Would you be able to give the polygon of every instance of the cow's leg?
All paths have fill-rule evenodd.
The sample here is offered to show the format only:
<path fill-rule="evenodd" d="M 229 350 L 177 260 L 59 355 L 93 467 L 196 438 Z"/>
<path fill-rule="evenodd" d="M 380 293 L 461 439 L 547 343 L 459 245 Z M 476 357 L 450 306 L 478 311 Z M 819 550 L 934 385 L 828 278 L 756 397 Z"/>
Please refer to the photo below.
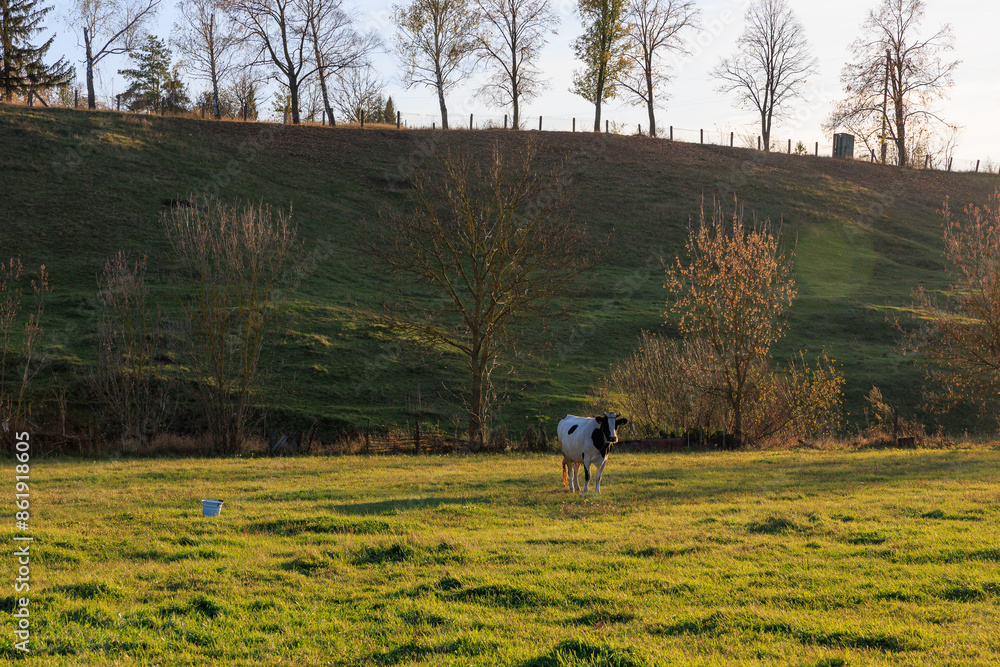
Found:
<path fill-rule="evenodd" d="M 586 454 L 585 454 L 583 458 L 583 464 L 585 475 L 585 482 L 583 492 L 587 493 L 589 489 L 590 475 L 590 462 Z"/>
<path fill-rule="evenodd" d="M 600 483 L 604 468 L 607 462 L 608 458 L 606 457 L 596 466 L 595 479 L 595 492 L 600 494 Z"/>
<path fill-rule="evenodd" d="M 579 468 L 580 464 L 577 462 L 571 462 L 571 486 L 570 491 L 577 494 L 580 490 L 579 479 L 578 480 L 579 472 Z"/>

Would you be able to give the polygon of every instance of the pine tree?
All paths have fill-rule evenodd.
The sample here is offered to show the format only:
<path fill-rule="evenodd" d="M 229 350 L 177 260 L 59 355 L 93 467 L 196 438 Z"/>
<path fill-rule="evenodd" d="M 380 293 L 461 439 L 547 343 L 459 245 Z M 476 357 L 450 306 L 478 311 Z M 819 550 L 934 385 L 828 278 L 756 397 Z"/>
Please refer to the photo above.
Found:
<path fill-rule="evenodd" d="M 15 95 L 25 95 L 30 102 L 33 91 L 47 89 L 63 85 L 69 81 L 73 70 L 63 58 L 49 67 L 42 60 L 54 40 L 54 35 L 39 47 L 31 46 L 30 39 L 42 30 L 41 21 L 54 8 L 39 6 L 42 0 L 0 0 L 0 89 L 6 102 L 12 102 Z"/>
<path fill-rule="evenodd" d="M 382 116 L 382 122 L 388 124 L 395 124 L 396 120 L 396 112 L 393 101 L 391 96 L 388 96 Z"/>
<path fill-rule="evenodd" d="M 137 67 L 117 72 L 130 81 L 130 86 L 121 96 L 130 111 L 160 112 L 184 110 L 189 101 L 183 85 L 179 80 L 177 68 L 171 70 L 170 65 L 171 54 L 164 41 L 151 34 L 142 46 L 131 58 Z"/>

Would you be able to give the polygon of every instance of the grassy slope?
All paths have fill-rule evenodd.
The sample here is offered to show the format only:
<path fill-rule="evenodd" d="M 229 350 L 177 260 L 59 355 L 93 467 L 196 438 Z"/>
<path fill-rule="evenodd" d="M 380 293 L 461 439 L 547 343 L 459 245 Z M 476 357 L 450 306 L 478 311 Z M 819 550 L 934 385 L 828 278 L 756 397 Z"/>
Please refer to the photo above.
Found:
<path fill-rule="evenodd" d="M 601 496 L 571 497 L 558 484 L 558 459 L 551 456 L 311 458 L 269 460 L 45 461 L 32 466 L 31 644 L 34 665 L 491 665 L 509 667 L 700 665 L 993 665 L 998 654 L 1000 485 L 995 480 L 995 450 L 919 451 L 616 455 L 607 470 Z M 200 516 L 200 498 L 226 500 L 217 520 Z M 0 607 L 14 608 L 9 589 Z M 0 527 L 9 544 L 13 525 Z M 11 640 L 0 651 L 12 657 Z"/>
<path fill-rule="evenodd" d="M 474 142 L 485 149 L 493 140 L 524 141 L 528 136 L 486 132 L 366 131 L 212 122 L 0 106 L 0 188 L 0 248 L 33 264 L 46 263 L 55 283 L 48 328 L 61 353 L 56 372 L 92 358 L 95 275 L 118 246 L 148 254 L 153 271 L 166 275 L 172 268 L 160 224 L 161 200 L 201 192 L 263 200 L 275 206 L 290 206 L 315 263 L 283 328 L 272 401 L 292 414 L 325 416 L 333 425 L 410 419 L 418 400 L 425 418 L 448 426 L 455 415 L 441 386 L 460 379 L 456 363 L 419 357 L 369 326 L 367 317 L 384 293 L 401 288 L 355 248 L 362 220 L 376 220 L 381 207 L 403 205 L 407 196 L 394 185 L 407 165 L 419 165 L 438 144 Z M 632 349 L 641 329 L 665 330 L 661 262 L 679 252 L 688 220 L 696 215 L 702 198 L 739 196 L 749 210 L 782 222 L 787 241 L 796 240 L 799 295 L 790 315 L 790 333 L 778 352 L 826 348 L 845 366 L 849 410 L 857 417 L 867 388 L 878 383 L 891 401 L 913 406 L 919 394 L 919 369 L 892 354 L 892 331 L 885 322 L 886 308 L 904 304 L 915 284 L 941 285 L 939 206 L 949 194 L 955 204 L 982 202 L 998 183 L 996 176 L 908 172 L 872 165 L 634 138 L 557 133 L 531 134 L 539 139 L 545 159 L 572 177 L 578 218 L 598 236 L 613 230 L 618 241 L 607 265 L 582 280 L 572 300 L 583 307 L 576 317 L 541 330 L 543 356 L 518 358 L 506 418 L 516 430 L 535 417 L 552 419 L 579 408 L 581 399 L 602 370 Z"/>

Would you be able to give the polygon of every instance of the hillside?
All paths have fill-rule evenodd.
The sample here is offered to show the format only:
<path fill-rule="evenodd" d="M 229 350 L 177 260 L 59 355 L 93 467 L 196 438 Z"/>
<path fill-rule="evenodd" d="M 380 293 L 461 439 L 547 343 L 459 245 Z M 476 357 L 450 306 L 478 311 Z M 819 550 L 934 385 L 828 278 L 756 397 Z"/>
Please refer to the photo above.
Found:
<path fill-rule="evenodd" d="M 369 322 L 382 294 L 399 286 L 357 249 L 362 220 L 377 220 L 380 209 L 405 204 L 404 166 L 420 164 L 437 145 L 470 143 L 486 149 L 491 142 L 538 140 L 545 161 L 572 176 L 576 217 L 597 236 L 615 230 L 616 247 L 606 263 L 580 282 L 572 299 L 578 313 L 541 331 L 543 357 L 524 352 L 514 361 L 504 419 L 515 432 L 537 418 L 553 420 L 580 408 L 584 395 L 610 363 L 632 351 L 641 330 L 666 331 L 661 260 L 679 253 L 689 219 L 697 215 L 702 199 L 739 197 L 749 212 L 781 221 L 785 241 L 794 244 L 799 295 L 790 314 L 790 331 L 778 352 L 827 349 L 844 367 L 851 420 L 862 418 L 863 396 L 874 383 L 907 413 L 918 400 L 921 373 L 912 360 L 895 356 L 887 312 L 907 302 L 912 287 L 942 285 L 940 206 L 949 196 L 953 206 L 983 202 L 1000 182 L 996 175 L 906 171 L 876 165 L 639 138 L 573 133 L 359 130 L 203 121 L 0 105 L 0 245 L 3 256 L 20 255 L 28 266 L 47 265 L 55 288 L 46 314 L 53 359 L 40 386 L 48 393 L 68 382 L 77 397 L 76 419 L 87 419 L 79 373 L 93 358 L 96 275 L 119 246 L 148 255 L 157 301 L 174 308 L 164 276 L 172 269 L 160 218 L 164 200 L 212 191 L 227 199 L 248 198 L 291 209 L 310 254 L 312 268 L 285 319 L 269 398 L 284 420 L 322 417 L 329 428 L 422 419 L 449 428 L 460 421 L 442 385 L 458 377 L 458 365 L 444 356 L 429 357 L 397 344 Z M 951 417 L 951 428 L 968 428 L 967 417 Z"/>

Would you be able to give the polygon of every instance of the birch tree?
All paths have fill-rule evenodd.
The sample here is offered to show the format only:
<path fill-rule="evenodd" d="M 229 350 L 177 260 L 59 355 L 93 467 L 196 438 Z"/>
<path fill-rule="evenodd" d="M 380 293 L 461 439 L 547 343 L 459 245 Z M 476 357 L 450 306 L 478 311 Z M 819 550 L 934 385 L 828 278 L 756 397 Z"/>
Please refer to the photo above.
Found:
<path fill-rule="evenodd" d="M 442 128 L 448 129 L 449 125 L 445 94 L 470 73 L 476 46 L 479 21 L 468 0 L 414 0 L 408 5 L 393 5 L 393 19 L 397 27 L 396 40 L 396 52 L 404 63 L 404 84 L 408 88 L 418 85 L 430 87 L 437 93 L 442 120 Z"/>
<path fill-rule="evenodd" d="M 304 0 L 304 11 L 307 18 L 306 29 L 314 66 L 321 92 L 323 104 L 328 118 L 333 124 L 334 116 L 330 93 L 331 77 L 346 74 L 347 70 L 363 69 L 370 66 L 370 55 L 382 45 L 382 41 L 376 32 L 360 33 L 354 28 L 358 15 L 345 10 L 342 0 Z"/>
<path fill-rule="evenodd" d="M 211 86 L 213 116 L 218 120 L 222 116 L 219 103 L 220 86 L 240 64 L 235 60 L 243 38 L 242 32 L 224 9 L 223 0 L 184 0 L 177 5 L 180 21 L 174 24 L 172 43 L 184 59 L 186 68 L 196 78 L 209 82 Z"/>
<path fill-rule="evenodd" d="M 479 35 L 477 47 L 480 61 L 492 70 L 491 76 L 480 89 L 480 94 L 496 106 L 511 108 L 514 129 L 521 128 L 521 105 L 537 97 L 546 84 L 538 65 L 538 59 L 549 34 L 555 34 L 560 19 L 553 13 L 548 0 L 476 0 L 484 29 Z"/>

